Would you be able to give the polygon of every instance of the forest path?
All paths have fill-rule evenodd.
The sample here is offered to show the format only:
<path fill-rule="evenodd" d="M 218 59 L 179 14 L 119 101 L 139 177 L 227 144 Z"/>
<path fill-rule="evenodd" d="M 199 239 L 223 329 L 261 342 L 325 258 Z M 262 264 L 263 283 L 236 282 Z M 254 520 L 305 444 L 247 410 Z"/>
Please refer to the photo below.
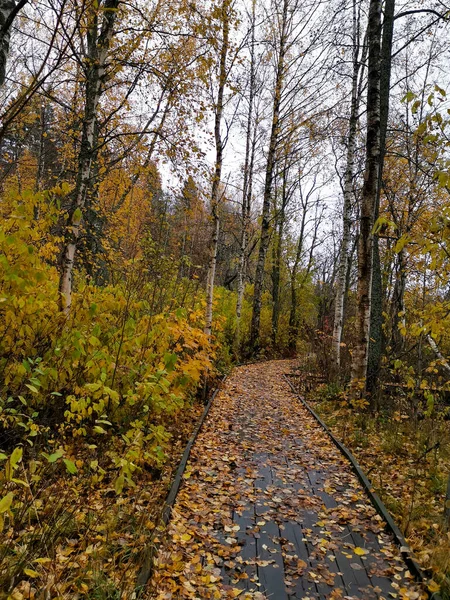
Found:
<path fill-rule="evenodd" d="M 216 398 L 193 449 L 168 528 L 168 534 L 157 557 L 148 597 L 162 600 L 187 598 L 289 599 L 416 599 L 428 597 L 410 576 L 399 552 L 348 463 L 325 432 L 295 396 L 282 376 L 294 366 L 292 361 L 274 361 L 235 368 Z"/>

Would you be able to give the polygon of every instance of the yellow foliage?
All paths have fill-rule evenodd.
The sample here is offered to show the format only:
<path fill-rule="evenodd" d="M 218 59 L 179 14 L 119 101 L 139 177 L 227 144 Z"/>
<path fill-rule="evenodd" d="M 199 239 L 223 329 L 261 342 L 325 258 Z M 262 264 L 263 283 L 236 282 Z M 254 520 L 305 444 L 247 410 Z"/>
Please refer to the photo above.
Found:
<path fill-rule="evenodd" d="M 160 464 L 164 459 L 164 446 L 168 438 L 161 416 L 179 411 L 197 387 L 203 374 L 212 370 L 213 349 L 202 329 L 202 311 L 178 309 L 166 314 L 152 315 L 149 308 L 150 283 L 135 289 L 131 283 L 140 277 L 141 261 L 131 261 L 123 279 L 115 285 L 101 288 L 81 282 L 74 296 L 73 310 L 68 321 L 58 310 L 58 274 L 54 264 L 58 240 L 50 233 L 57 214 L 58 197 L 69 190 L 56 188 L 50 192 L 34 194 L 12 192 L 6 195 L 2 208 L 2 225 L 0 231 L 0 365 L 3 375 L 0 408 L 0 425 L 4 430 L 21 431 L 19 439 L 56 460 L 64 458 L 68 473 L 76 473 L 77 466 L 69 457 L 76 447 L 67 440 L 81 438 L 100 445 L 106 450 L 104 454 L 121 479 L 115 489 L 133 484 L 132 474 L 143 465 Z M 56 456 L 51 449 L 57 438 L 63 441 L 61 454 Z M 39 206 L 39 219 L 33 218 Z"/>

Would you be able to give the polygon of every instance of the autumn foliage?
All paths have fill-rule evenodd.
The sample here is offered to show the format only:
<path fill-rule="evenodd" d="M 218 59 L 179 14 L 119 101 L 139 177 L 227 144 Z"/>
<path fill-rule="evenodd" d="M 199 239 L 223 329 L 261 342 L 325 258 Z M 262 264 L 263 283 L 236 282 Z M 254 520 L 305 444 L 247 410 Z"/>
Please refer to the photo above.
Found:
<path fill-rule="evenodd" d="M 9 192 L 2 204 L 1 253 L 1 344 L 2 396 L 0 418 L 3 433 L 1 473 L 2 589 L 27 590 L 29 580 L 36 588 L 57 586 L 66 593 L 75 593 L 91 586 L 90 579 L 97 577 L 95 567 L 88 568 L 103 544 L 93 543 L 90 519 L 97 513 L 94 529 L 106 538 L 114 531 L 114 510 L 103 517 L 95 508 L 95 503 L 123 494 L 125 505 L 164 464 L 175 433 L 173 422 L 183 423 L 182 411 L 188 411 L 200 381 L 212 373 L 213 346 L 202 331 L 202 296 L 194 291 L 186 295 L 183 308 L 156 314 L 149 310 L 152 286 L 143 265 L 143 253 L 121 259 L 121 281 L 100 288 L 92 284 L 89 278 L 80 274 L 73 310 L 68 319 L 58 311 L 58 275 L 54 261 L 59 240 L 51 231 L 57 219 L 58 202 L 67 191 L 63 186 L 41 194 Z M 71 553 L 84 555 L 77 559 L 86 574 L 65 584 L 64 562 Z M 39 221 L 32 218 L 37 208 L 40 215 Z"/>

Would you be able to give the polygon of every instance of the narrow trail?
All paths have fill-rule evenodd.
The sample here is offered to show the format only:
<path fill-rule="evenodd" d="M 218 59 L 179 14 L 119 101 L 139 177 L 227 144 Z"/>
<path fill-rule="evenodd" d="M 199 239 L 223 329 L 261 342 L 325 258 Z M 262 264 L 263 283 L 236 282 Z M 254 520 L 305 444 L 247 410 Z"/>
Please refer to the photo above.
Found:
<path fill-rule="evenodd" d="M 295 599 L 419 599 L 429 597 L 412 579 L 399 552 L 346 460 L 317 423 L 292 392 L 281 376 L 291 370 L 292 361 L 274 361 L 236 368 L 217 397 L 193 449 L 190 462 L 168 528 L 168 534 L 158 554 L 147 597 L 161 600 L 192 598 L 201 600 L 212 598 L 272 599 L 276 600 Z"/>

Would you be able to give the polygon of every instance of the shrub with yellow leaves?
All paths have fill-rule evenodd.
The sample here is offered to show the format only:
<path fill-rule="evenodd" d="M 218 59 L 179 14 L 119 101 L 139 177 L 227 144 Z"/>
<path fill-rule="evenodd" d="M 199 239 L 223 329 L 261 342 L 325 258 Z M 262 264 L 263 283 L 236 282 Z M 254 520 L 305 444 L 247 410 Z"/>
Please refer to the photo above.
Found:
<path fill-rule="evenodd" d="M 42 587 L 51 575 L 47 560 L 56 565 L 58 544 L 67 536 L 90 535 L 92 510 L 85 511 L 97 493 L 106 494 L 111 491 L 112 515 L 120 509 L 114 498 L 133 493 L 143 473 L 156 473 L 164 463 L 173 423 L 190 402 L 205 374 L 213 372 L 214 347 L 203 331 L 203 314 L 200 297 L 190 297 L 189 307 L 170 310 L 162 314 L 153 314 L 150 306 L 151 284 L 146 277 L 142 259 L 138 257 L 125 263 L 121 279 L 109 286 L 97 287 L 79 273 L 71 313 L 68 318 L 58 310 L 58 275 L 56 260 L 60 240 L 56 235 L 59 198 L 70 191 L 64 186 L 44 193 L 6 194 L 1 205 L 2 223 L 0 230 L 0 366 L 1 373 L 0 412 L 1 449 L 0 461 L 0 527 L 4 541 L 0 542 L 1 588 L 8 589 L 24 576 Z M 106 515 L 97 514 L 97 527 L 116 529 L 117 521 L 101 524 Z"/>

